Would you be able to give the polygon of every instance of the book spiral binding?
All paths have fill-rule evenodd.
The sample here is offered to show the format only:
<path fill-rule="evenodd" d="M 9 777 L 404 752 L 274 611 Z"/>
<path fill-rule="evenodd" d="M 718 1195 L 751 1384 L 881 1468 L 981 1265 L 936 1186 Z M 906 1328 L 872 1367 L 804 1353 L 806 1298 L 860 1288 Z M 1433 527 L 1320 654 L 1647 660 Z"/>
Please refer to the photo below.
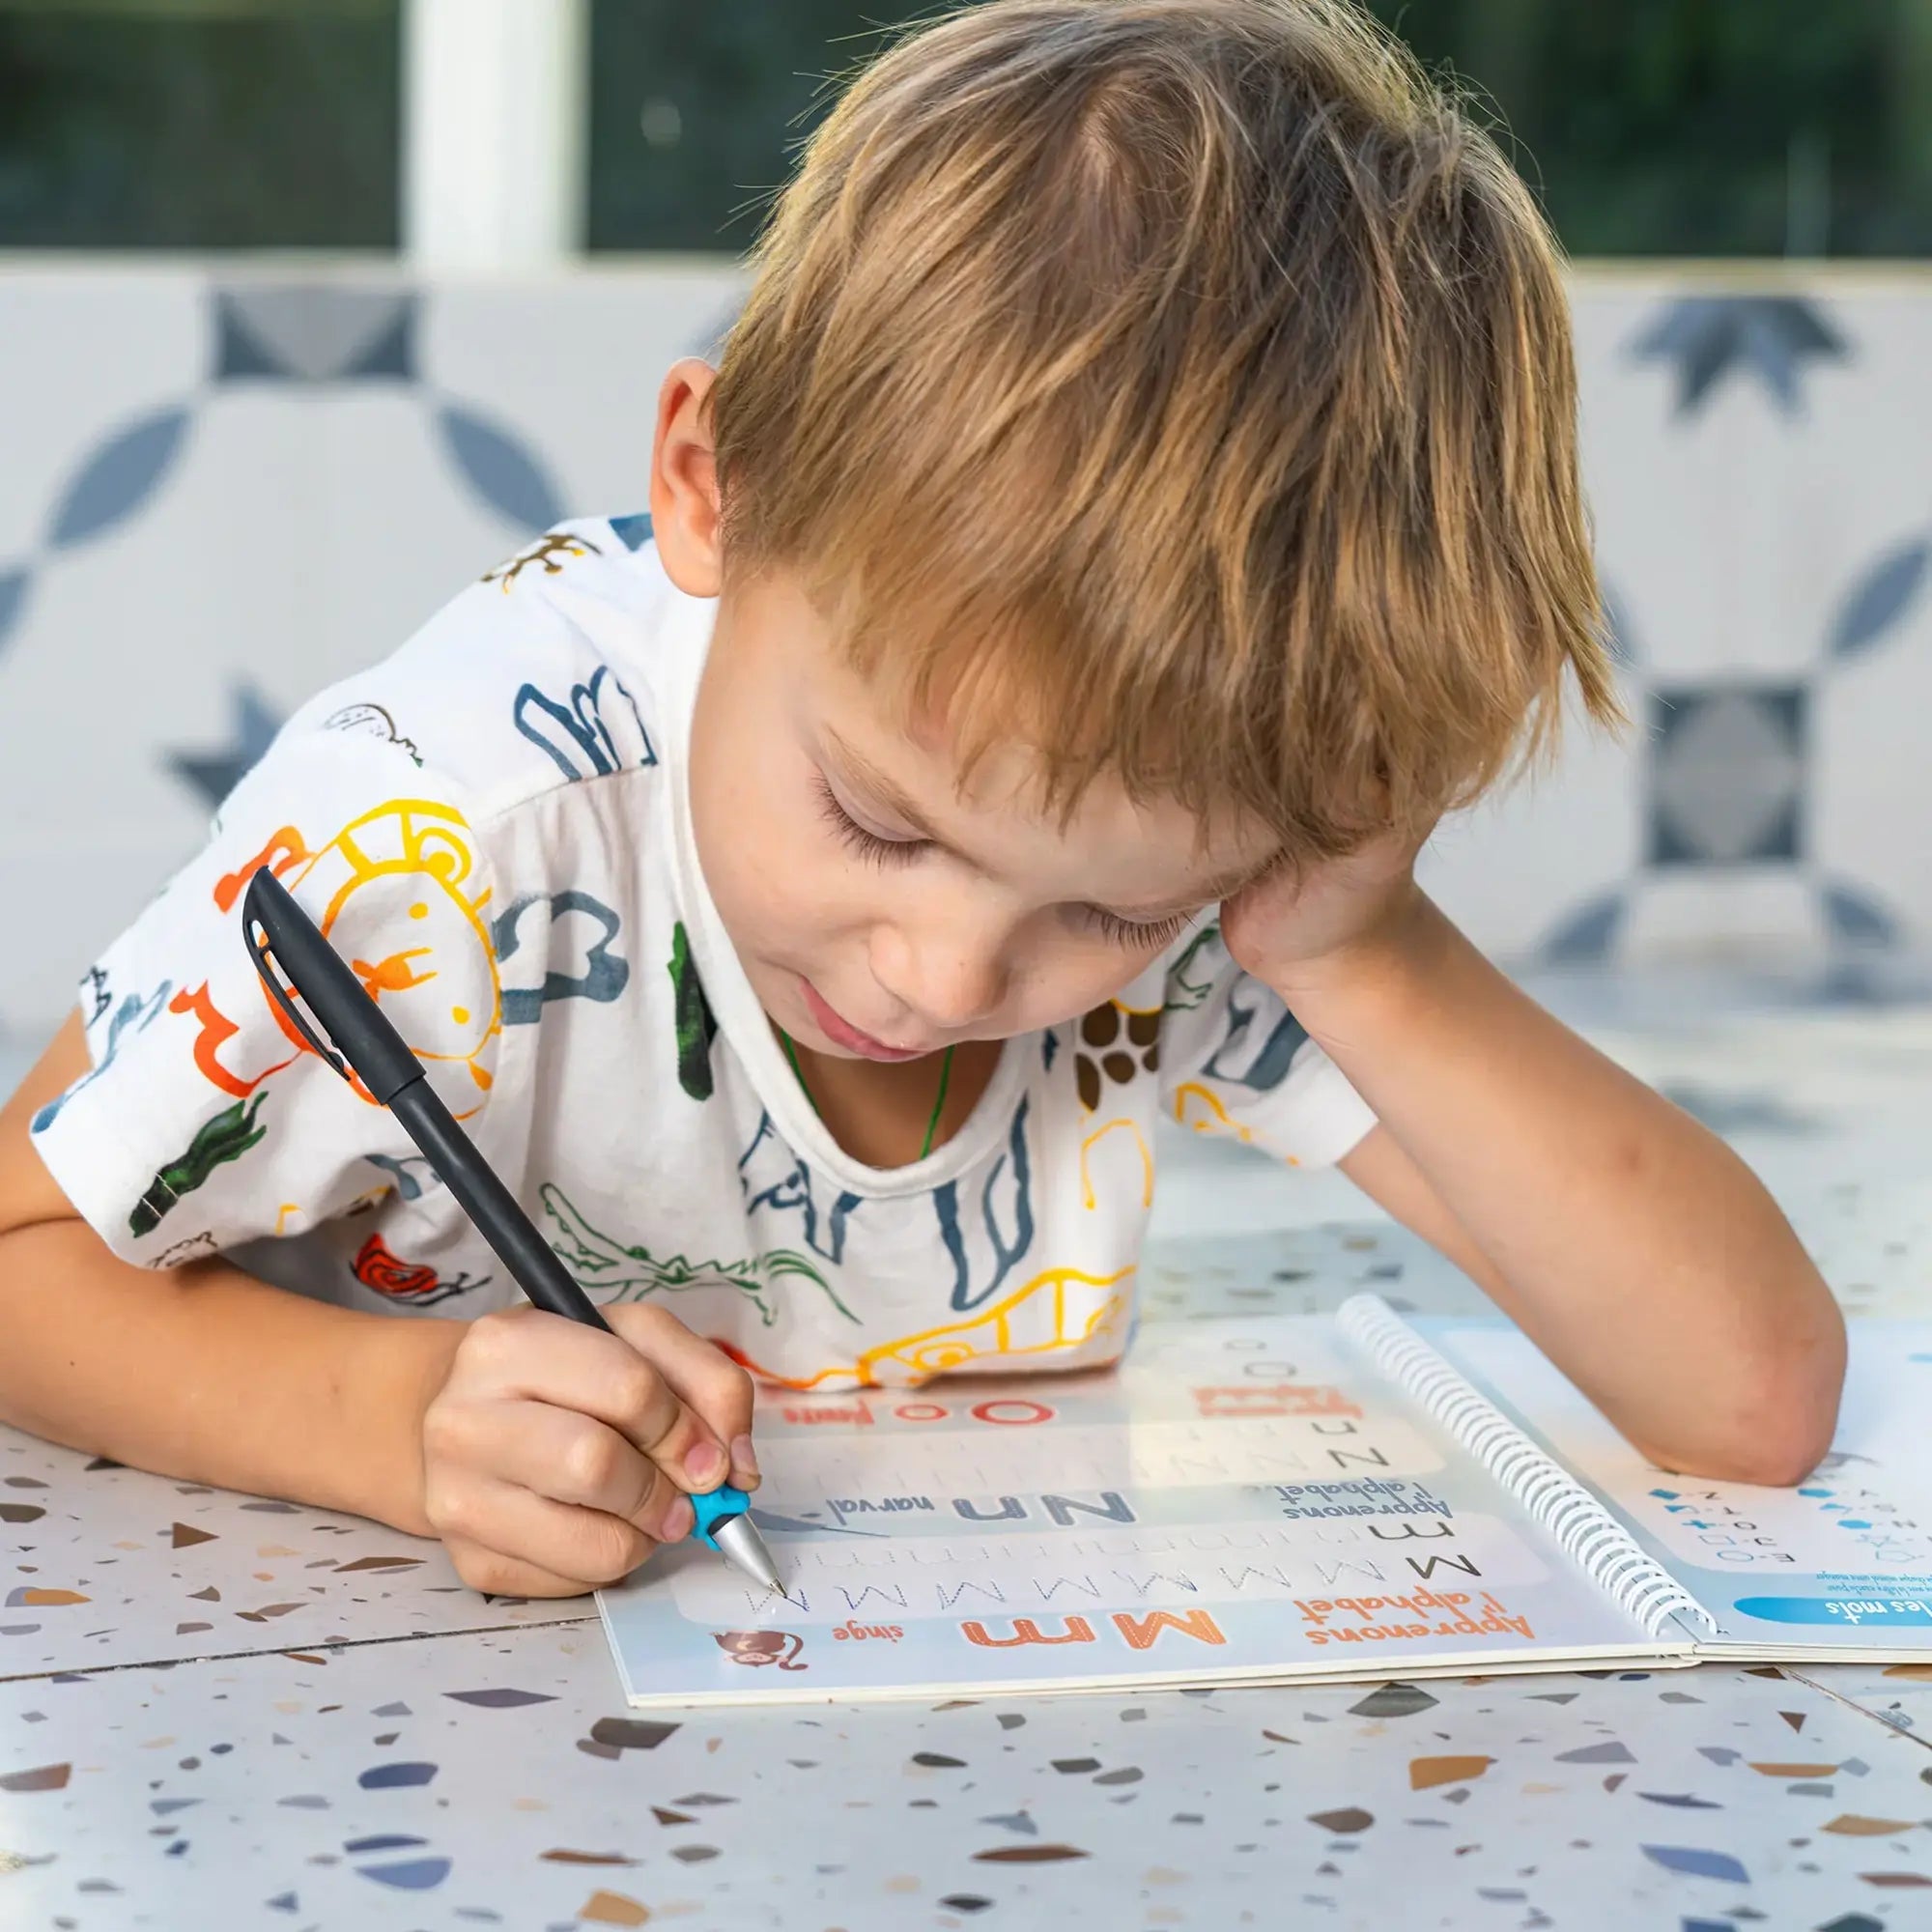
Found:
<path fill-rule="evenodd" d="M 1539 1448 L 1376 1294 L 1352 1295 L 1337 1312 L 1338 1326 L 1369 1355 L 1375 1365 L 1477 1458 L 1591 1577 L 1652 1636 L 1661 1636 L 1673 1615 L 1717 1632 L 1717 1621 L 1660 1565 L 1647 1555 L 1615 1519 L 1588 1491 Z"/>

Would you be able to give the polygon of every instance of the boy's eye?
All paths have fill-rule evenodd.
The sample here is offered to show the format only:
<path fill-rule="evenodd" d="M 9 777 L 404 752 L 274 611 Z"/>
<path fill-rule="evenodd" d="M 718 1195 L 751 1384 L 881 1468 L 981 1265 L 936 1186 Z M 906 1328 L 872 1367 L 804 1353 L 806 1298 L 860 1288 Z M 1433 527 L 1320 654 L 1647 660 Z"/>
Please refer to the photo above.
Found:
<path fill-rule="evenodd" d="M 1088 923 L 1112 944 L 1138 949 L 1157 951 L 1179 938 L 1193 919 L 1193 914 L 1182 912 L 1151 922 L 1129 921 L 1099 907 L 1089 906 L 1082 909 Z"/>
<path fill-rule="evenodd" d="M 923 849 L 927 841 L 917 838 L 888 838 L 862 825 L 841 806 L 823 773 L 815 772 L 814 777 L 820 814 L 842 843 L 868 863 L 881 866 L 908 863 Z"/>

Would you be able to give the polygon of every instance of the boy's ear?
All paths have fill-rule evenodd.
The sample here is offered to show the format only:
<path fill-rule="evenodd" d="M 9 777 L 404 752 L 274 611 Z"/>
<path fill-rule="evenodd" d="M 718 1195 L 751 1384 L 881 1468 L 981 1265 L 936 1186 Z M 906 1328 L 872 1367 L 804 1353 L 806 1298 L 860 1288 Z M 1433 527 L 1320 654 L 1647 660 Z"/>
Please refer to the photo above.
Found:
<path fill-rule="evenodd" d="M 659 398 L 650 484 L 650 513 L 659 554 L 671 581 L 689 596 L 717 597 L 722 589 L 721 515 L 709 402 L 716 372 L 699 358 L 686 357 L 674 364 L 664 381 Z"/>

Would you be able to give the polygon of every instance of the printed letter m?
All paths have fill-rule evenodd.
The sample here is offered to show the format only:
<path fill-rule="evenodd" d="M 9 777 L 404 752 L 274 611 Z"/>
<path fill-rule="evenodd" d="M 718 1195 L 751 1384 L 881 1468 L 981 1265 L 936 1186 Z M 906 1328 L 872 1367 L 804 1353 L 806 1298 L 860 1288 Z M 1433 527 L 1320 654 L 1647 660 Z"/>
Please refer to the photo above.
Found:
<path fill-rule="evenodd" d="M 1167 1610 L 1155 1610 L 1143 1617 L 1124 1612 L 1114 1612 L 1112 1620 L 1131 1650 L 1146 1650 L 1151 1647 L 1163 1630 L 1172 1629 L 1210 1645 L 1222 1645 L 1226 1639 L 1206 1609 L 1195 1608 L 1180 1616 Z"/>
<path fill-rule="evenodd" d="M 1065 1633 L 1051 1637 L 1043 1634 L 1034 1619 L 1024 1617 L 1012 1619 L 1013 1635 L 997 1639 L 990 1634 L 984 1624 L 976 1620 L 963 1622 L 959 1628 L 970 1642 L 984 1647 L 1010 1647 L 1029 1644 L 1089 1643 L 1094 1641 L 1094 1634 L 1089 1623 L 1078 1614 L 1064 1618 Z"/>

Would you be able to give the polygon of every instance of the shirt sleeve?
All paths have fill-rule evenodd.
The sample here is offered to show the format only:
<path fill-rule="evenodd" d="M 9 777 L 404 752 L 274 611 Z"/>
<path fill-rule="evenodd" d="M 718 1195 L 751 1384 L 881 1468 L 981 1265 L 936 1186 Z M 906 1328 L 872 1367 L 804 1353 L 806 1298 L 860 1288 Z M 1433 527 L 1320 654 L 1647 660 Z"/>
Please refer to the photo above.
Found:
<path fill-rule="evenodd" d="M 1276 993 L 1235 964 L 1214 923 L 1193 934 L 1176 952 L 1167 969 L 1161 1034 L 1163 1102 L 1175 1120 L 1196 1131 L 1227 1135 L 1260 1148 L 1293 1166 L 1330 1166 L 1351 1152 L 1376 1123 L 1375 1114 Z"/>
<path fill-rule="evenodd" d="M 161 1268 L 325 1222 L 381 1194 L 413 1148 L 393 1116 L 318 1057 L 268 998 L 244 943 L 242 897 L 257 869 L 272 871 L 327 935 L 423 1063 L 432 1085 L 458 1119 L 475 1122 L 492 1091 L 499 1034 L 499 984 L 488 920 L 492 887 L 488 859 L 463 797 L 403 744 L 293 724 L 223 805 L 209 841 L 83 977 L 80 1001 L 92 1068 L 31 1122 L 33 1143 L 75 1209 L 123 1259 Z"/>

